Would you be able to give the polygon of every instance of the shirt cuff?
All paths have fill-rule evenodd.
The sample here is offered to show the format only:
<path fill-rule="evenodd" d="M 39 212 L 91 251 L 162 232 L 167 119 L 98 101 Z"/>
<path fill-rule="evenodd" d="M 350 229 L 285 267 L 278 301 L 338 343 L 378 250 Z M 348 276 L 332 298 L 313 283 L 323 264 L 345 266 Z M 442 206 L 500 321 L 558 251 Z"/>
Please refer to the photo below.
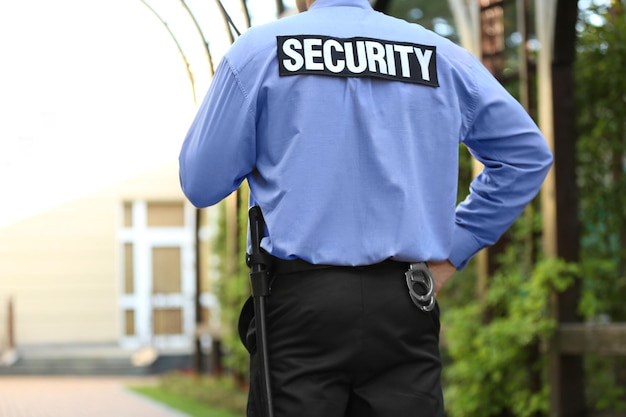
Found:
<path fill-rule="evenodd" d="M 456 224 L 454 228 L 453 235 L 452 249 L 450 253 L 449 260 L 458 270 L 465 268 L 470 260 L 476 253 L 482 249 L 482 246 L 472 234 L 464 228 Z"/>

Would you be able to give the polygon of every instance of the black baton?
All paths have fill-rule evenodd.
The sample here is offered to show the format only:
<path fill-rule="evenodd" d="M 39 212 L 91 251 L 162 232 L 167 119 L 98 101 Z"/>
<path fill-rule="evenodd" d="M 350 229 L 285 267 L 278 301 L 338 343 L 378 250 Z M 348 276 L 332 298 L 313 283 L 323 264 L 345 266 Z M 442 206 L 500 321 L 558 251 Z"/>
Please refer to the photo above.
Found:
<path fill-rule="evenodd" d="M 266 417 L 273 417 L 273 411 L 267 343 L 267 328 L 265 306 L 265 297 L 269 295 L 269 276 L 267 259 L 261 248 L 261 240 L 263 236 L 265 225 L 261 210 L 258 206 L 254 206 L 249 209 L 251 248 L 249 258 L 251 290 L 253 299 L 256 328 L 257 351 L 259 364 L 259 369 L 262 394 L 261 398 Z"/>

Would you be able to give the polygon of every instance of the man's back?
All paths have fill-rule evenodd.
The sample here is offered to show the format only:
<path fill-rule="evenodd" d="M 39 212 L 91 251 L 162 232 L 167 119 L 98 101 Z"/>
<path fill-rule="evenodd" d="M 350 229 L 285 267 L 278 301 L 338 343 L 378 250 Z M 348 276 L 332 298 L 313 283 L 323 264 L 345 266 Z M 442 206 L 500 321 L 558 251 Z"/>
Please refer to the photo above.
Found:
<path fill-rule="evenodd" d="M 222 154 L 208 153 L 204 161 L 207 178 L 220 176 L 227 172 L 239 182 L 216 181 L 217 186 L 198 188 L 200 205 L 212 204 L 226 196 L 246 176 L 250 183 L 253 202 L 263 208 L 269 232 L 263 246 L 275 256 L 285 259 L 299 258 L 314 263 L 346 265 L 372 264 L 388 258 L 403 260 L 451 258 L 460 266 L 481 247 L 495 241 L 530 198 L 526 181 L 517 181 L 516 169 L 490 181 L 499 181 L 504 198 L 524 196 L 501 213 L 490 206 L 488 216 L 474 221 L 474 209 L 455 215 L 458 168 L 458 143 L 467 140 L 475 153 L 488 160 L 507 153 L 514 156 L 507 165 L 525 165 L 525 172 L 534 170 L 540 178 L 551 157 L 546 147 L 538 159 L 536 149 L 522 149 L 540 138 L 533 122 L 492 77 L 468 52 L 424 28 L 375 12 L 366 0 L 318 0 L 308 12 L 247 31 L 227 54 L 213 82 L 229 86 L 228 99 L 204 103 L 209 117 L 228 117 L 223 134 L 216 131 L 211 139 L 232 150 Z M 516 140 L 490 140 L 508 135 L 509 125 L 517 128 Z M 481 120 L 483 108 L 490 112 L 488 123 Z M 487 220 L 495 225 L 486 229 L 481 223 Z M 223 141 L 226 136 L 239 138 L 239 141 Z"/>

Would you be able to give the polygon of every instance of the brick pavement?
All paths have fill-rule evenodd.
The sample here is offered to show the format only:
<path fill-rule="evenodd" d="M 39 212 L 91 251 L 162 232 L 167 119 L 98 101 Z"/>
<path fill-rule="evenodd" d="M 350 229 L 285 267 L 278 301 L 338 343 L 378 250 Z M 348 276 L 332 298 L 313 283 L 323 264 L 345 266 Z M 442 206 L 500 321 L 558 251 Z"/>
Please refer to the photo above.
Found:
<path fill-rule="evenodd" d="M 154 378 L 91 377 L 2 376 L 0 380 L 0 417 L 189 417 L 172 409 L 130 391 L 126 388 L 134 384 L 148 384 L 154 381 Z"/>

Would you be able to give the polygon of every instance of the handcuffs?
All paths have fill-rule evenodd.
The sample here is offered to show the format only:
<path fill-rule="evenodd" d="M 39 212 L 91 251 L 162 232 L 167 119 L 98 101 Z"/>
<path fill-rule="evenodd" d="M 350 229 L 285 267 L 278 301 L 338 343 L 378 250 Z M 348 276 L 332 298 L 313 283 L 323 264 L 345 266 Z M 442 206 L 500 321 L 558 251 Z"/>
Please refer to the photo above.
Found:
<path fill-rule="evenodd" d="M 424 312 L 429 312 L 435 307 L 434 280 L 433 276 L 425 262 L 410 264 L 407 272 L 405 273 L 407 286 L 409 291 L 409 294 L 414 304 Z"/>

